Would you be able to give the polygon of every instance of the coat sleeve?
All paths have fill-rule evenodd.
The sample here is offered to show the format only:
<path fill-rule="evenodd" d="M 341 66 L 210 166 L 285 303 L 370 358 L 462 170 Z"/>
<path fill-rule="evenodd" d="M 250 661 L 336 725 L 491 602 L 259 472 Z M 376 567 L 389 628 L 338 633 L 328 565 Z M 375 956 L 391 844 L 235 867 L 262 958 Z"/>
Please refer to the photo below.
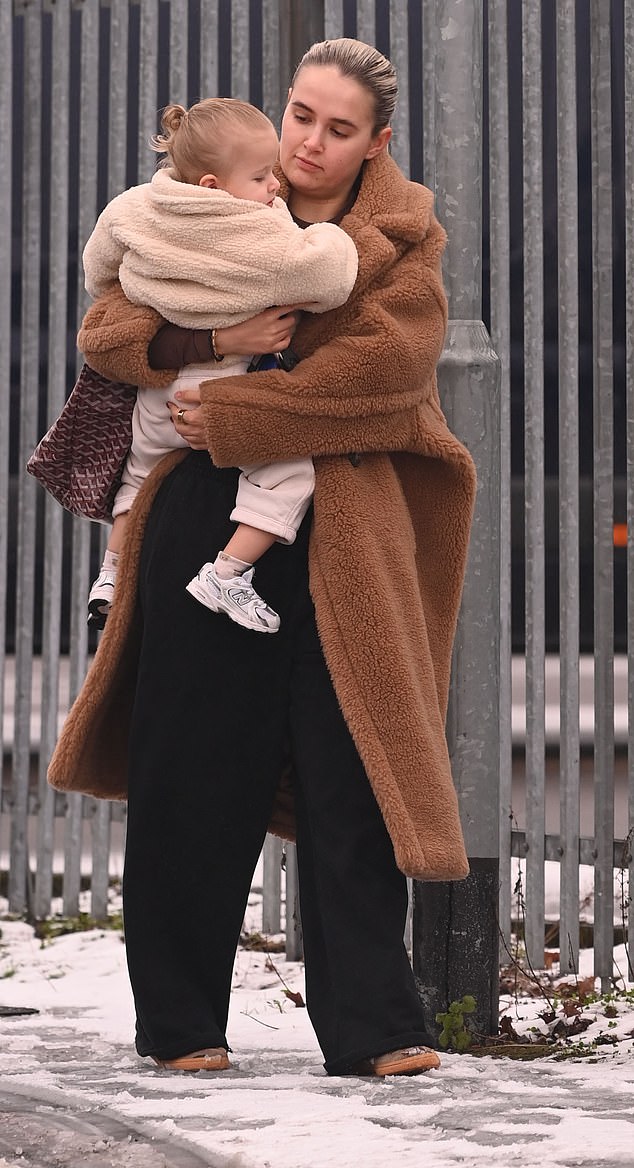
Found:
<path fill-rule="evenodd" d="M 119 271 L 124 255 L 124 248 L 110 229 L 109 222 L 108 208 L 104 208 L 85 246 L 82 257 L 84 270 L 86 290 L 92 299 L 96 299 L 109 289 L 119 277 Z"/>
<path fill-rule="evenodd" d="M 446 328 L 447 308 L 440 267 L 446 234 L 434 218 L 424 239 L 408 245 L 399 256 L 384 236 L 380 237 L 383 256 L 377 256 L 377 232 L 370 227 L 375 274 L 364 272 L 362 240 L 360 236 L 360 284 L 342 310 L 334 315 L 327 340 L 310 349 L 313 322 L 300 325 L 296 339 L 298 351 L 307 353 L 290 375 L 277 370 L 203 382 L 202 395 L 209 450 L 216 465 L 223 466 L 300 456 L 346 454 L 353 451 L 406 449 L 414 435 L 420 406 L 437 399 L 435 370 L 442 350 Z"/>
<path fill-rule="evenodd" d="M 148 362 L 148 346 L 155 334 L 165 323 L 164 318 L 152 308 L 132 305 L 117 282 L 88 308 L 78 334 L 77 344 L 88 365 L 110 380 L 159 388 L 166 386 L 176 377 L 178 369 L 158 370 L 151 368 Z"/>
<path fill-rule="evenodd" d="M 347 300 L 354 286 L 358 268 L 358 258 L 356 248 L 351 238 L 336 225 L 328 223 L 316 223 L 303 230 L 291 222 L 285 237 L 285 245 L 278 250 L 278 259 L 270 304 L 284 306 L 298 306 L 311 312 L 322 313 L 340 306 Z"/>

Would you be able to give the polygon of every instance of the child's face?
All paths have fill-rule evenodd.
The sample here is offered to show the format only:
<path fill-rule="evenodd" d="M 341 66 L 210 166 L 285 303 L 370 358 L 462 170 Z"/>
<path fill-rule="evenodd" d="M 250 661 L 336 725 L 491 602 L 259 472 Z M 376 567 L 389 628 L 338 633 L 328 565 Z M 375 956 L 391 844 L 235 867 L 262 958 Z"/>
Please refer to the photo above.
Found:
<path fill-rule="evenodd" d="M 217 174 L 217 186 L 237 198 L 249 200 L 271 205 L 281 185 L 273 173 L 273 167 L 277 160 L 279 144 L 275 131 L 271 127 L 271 131 L 265 130 L 249 139 L 242 147 L 234 146 L 235 161 L 225 174 Z"/>

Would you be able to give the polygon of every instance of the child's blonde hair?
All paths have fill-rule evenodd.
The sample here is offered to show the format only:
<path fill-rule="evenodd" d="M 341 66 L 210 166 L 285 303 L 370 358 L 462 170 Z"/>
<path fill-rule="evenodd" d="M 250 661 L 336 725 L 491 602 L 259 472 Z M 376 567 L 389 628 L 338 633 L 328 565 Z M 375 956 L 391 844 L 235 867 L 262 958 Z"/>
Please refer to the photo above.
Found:
<path fill-rule="evenodd" d="M 241 143 L 236 140 L 240 132 L 260 133 L 264 130 L 274 130 L 273 124 L 264 113 L 249 103 L 234 98 L 209 98 L 196 103 L 188 110 L 177 104 L 168 105 L 163 112 L 161 120 L 162 133 L 154 136 L 150 143 L 153 150 L 168 156 L 160 165 L 172 165 L 180 180 L 195 185 L 207 173 L 224 174 L 232 164 L 234 150 L 239 151 Z"/>

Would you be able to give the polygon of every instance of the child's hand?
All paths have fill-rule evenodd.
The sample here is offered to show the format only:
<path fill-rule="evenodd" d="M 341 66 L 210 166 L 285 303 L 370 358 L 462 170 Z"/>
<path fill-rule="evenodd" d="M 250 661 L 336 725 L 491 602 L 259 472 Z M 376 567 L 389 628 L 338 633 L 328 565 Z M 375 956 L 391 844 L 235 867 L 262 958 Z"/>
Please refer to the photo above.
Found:
<path fill-rule="evenodd" d="M 219 354 L 250 355 L 281 351 L 289 347 L 301 313 L 291 306 L 270 308 L 239 324 L 216 330 L 216 347 Z"/>
<path fill-rule="evenodd" d="M 207 450 L 203 411 L 200 407 L 200 391 L 197 389 L 177 390 L 174 396 L 176 400 L 167 403 L 171 416 L 172 422 L 180 436 L 195 450 Z"/>

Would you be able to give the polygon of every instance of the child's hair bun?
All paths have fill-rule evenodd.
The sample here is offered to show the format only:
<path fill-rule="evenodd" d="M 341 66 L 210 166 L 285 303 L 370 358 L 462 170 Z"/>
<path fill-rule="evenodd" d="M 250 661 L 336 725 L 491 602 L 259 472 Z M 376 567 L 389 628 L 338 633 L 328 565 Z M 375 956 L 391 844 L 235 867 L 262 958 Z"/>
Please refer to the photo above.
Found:
<path fill-rule="evenodd" d="M 179 104 L 171 104 L 164 108 L 161 118 L 161 125 L 162 133 L 155 135 L 151 138 L 150 144 L 153 150 L 160 153 L 164 153 L 168 151 L 174 136 L 187 116 L 188 112 L 185 107 Z"/>

